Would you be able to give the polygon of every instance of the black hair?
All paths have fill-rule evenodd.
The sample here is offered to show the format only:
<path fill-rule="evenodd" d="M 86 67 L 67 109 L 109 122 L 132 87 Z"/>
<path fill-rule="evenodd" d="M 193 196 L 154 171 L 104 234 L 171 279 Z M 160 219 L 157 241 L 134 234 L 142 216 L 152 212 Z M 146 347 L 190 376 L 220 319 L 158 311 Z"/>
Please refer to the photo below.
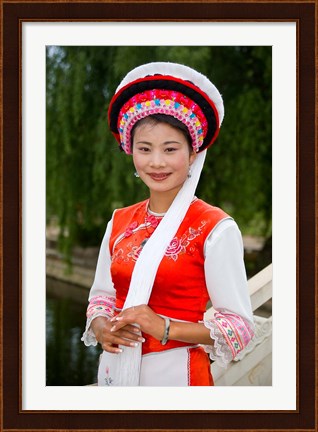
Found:
<path fill-rule="evenodd" d="M 133 127 L 131 131 L 131 148 L 133 148 L 133 141 L 134 135 L 136 128 L 142 125 L 151 124 L 155 125 L 160 123 L 164 123 L 169 125 L 179 130 L 183 134 L 186 139 L 192 154 L 193 150 L 192 141 L 189 131 L 186 125 L 179 120 L 174 117 L 170 115 L 162 114 L 152 114 L 138 121 Z"/>

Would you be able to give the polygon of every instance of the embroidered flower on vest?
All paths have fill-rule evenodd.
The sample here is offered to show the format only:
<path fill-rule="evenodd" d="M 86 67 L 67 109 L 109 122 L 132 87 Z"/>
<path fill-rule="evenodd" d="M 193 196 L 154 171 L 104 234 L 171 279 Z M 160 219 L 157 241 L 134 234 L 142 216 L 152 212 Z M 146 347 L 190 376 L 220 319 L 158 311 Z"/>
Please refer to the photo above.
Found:
<path fill-rule="evenodd" d="M 178 258 L 178 255 L 181 253 L 185 253 L 186 249 L 186 246 L 190 243 L 188 242 L 182 242 L 182 239 L 179 240 L 176 236 L 171 242 L 167 249 L 166 248 L 165 256 L 169 257 L 167 258 L 172 258 L 175 262 Z"/>

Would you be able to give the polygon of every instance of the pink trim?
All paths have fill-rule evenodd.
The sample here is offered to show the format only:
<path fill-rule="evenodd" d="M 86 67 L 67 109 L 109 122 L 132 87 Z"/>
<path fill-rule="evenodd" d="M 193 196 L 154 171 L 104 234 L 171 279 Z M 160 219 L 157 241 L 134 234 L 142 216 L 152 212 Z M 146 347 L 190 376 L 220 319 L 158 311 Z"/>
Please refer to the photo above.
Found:
<path fill-rule="evenodd" d="M 208 321 L 206 326 L 211 329 L 211 338 L 215 340 L 216 347 L 220 347 L 225 343 L 231 351 L 234 360 L 242 350 L 247 346 L 254 336 L 254 332 L 248 322 L 238 315 L 230 313 L 222 313 L 216 312 L 213 320 Z M 219 330 L 215 333 L 214 325 Z M 216 334 L 219 334 L 216 340 Z M 223 352 L 221 348 L 220 352 Z"/>
<path fill-rule="evenodd" d="M 141 119 L 153 114 L 164 114 L 172 116 L 179 120 L 186 125 L 192 138 L 194 151 L 198 151 L 207 133 L 208 123 L 204 114 L 200 107 L 193 101 L 179 92 L 175 91 L 154 89 L 137 94 L 124 104 L 120 111 L 117 122 L 122 147 L 127 154 L 131 154 L 131 131 L 134 125 Z"/>
<path fill-rule="evenodd" d="M 87 318 L 91 318 L 93 316 L 97 313 L 104 313 L 110 316 L 114 315 L 114 308 L 116 301 L 115 297 L 107 296 L 94 296 L 96 297 L 92 297 L 88 306 L 86 314 Z"/>

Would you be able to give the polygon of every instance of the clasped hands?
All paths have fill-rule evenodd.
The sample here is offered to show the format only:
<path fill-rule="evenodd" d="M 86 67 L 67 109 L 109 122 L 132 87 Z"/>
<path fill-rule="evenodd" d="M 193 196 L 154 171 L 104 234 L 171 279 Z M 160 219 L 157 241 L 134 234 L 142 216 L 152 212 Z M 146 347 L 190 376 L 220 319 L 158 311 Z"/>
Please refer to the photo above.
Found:
<path fill-rule="evenodd" d="M 113 318 L 109 319 L 102 317 L 97 317 L 92 321 L 91 326 L 97 340 L 105 351 L 112 353 L 119 353 L 123 350 L 117 346 L 119 345 L 130 347 L 136 347 L 139 343 L 143 343 L 145 340 L 141 333 L 146 333 L 161 341 L 162 337 L 163 337 L 165 325 L 164 319 L 157 314 L 147 305 L 139 305 L 125 309 Z"/>

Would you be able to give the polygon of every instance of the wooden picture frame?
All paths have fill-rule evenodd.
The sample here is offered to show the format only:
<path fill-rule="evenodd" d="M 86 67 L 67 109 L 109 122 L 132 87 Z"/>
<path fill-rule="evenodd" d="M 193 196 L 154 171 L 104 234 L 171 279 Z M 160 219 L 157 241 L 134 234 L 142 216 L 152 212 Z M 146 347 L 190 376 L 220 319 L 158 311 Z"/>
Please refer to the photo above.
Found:
<path fill-rule="evenodd" d="M 316 51 L 317 1 L 305 1 L 301 2 L 285 1 L 280 2 L 244 1 L 237 3 L 230 1 L 156 2 L 124 1 L 116 2 L 108 1 L 32 2 L 1 0 L 2 39 L 2 137 L 1 158 L 2 162 L 1 185 L 2 228 L 1 235 L 2 254 L 1 269 L 2 295 L 1 356 L 1 430 L 149 430 L 203 430 L 207 431 L 226 430 L 317 430 L 317 389 L 317 346 L 315 337 L 317 305 L 315 301 L 316 278 L 315 273 L 315 261 L 316 247 L 315 228 L 316 146 L 317 96 L 315 84 Z M 22 182 L 21 169 L 22 165 L 21 118 L 22 97 L 21 90 L 21 23 L 28 21 L 92 21 L 96 20 L 133 21 L 219 21 L 296 22 L 298 31 L 297 64 L 298 69 L 297 110 L 297 301 L 298 308 L 297 331 L 297 410 L 289 411 L 114 411 L 101 412 L 71 411 L 25 411 L 21 410 L 22 386 L 21 372 L 22 310 Z"/>

